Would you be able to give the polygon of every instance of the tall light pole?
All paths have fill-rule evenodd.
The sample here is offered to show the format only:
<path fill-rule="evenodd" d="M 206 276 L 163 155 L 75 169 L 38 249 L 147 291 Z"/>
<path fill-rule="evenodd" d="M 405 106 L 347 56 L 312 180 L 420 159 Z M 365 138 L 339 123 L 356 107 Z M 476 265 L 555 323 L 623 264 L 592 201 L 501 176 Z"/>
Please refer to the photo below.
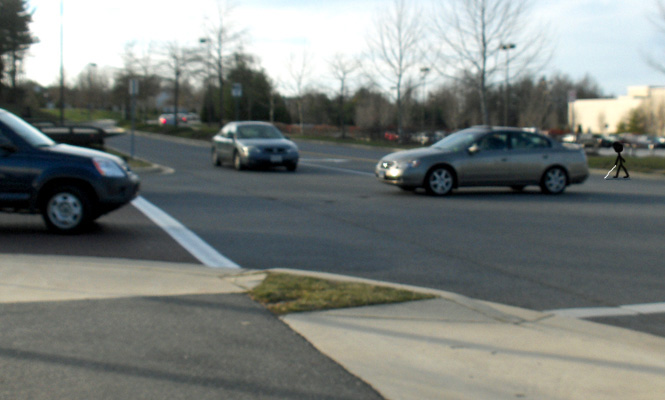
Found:
<path fill-rule="evenodd" d="M 426 78 L 429 72 L 430 72 L 430 68 L 428 67 L 422 67 L 420 70 L 421 74 L 422 94 L 422 98 L 423 104 L 422 111 L 421 130 L 425 131 L 425 110 L 427 98 L 426 83 Z"/>
<path fill-rule="evenodd" d="M 204 99 L 204 103 L 206 115 L 207 123 L 209 127 L 212 121 L 212 111 L 213 106 L 212 101 L 212 93 L 210 89 L 210 64 L 211 42 L 209 38 L 204 37 L 199 39 L 199 43 L 206 46 L 206 55 L 205 60 L 206 68 L 205 88 L 204 91 L 205 94 Z"/>
<path fill-rule="evenodd" d="M 513 49 L 517 46 L 512 43 L 507 44 L 502 44 L 500 48 L 506 51 L 506 70 L 505 77 L 504 110 L 504 126 L 508 126 L 508 111 L 509 89 L 509 50 Z"/>
<path fill-rule="evenodd" d="M 64 126 L 64 90 L 64 59 L 63 55 L 64 53 L 63 49 L 64 47 L 63 42 L 64 8 L 64 0 L 61 0 L 60 5 L 60 124 Z"/>
<path fill-rule="evenodd" d="M 94 96 L 93 81 L 93 69 L 96 69 L 97 65 L 96 63 L 89 63 L 87 67 L 88 71 L 88 120 L 92 120 L 93 100 Z"/>

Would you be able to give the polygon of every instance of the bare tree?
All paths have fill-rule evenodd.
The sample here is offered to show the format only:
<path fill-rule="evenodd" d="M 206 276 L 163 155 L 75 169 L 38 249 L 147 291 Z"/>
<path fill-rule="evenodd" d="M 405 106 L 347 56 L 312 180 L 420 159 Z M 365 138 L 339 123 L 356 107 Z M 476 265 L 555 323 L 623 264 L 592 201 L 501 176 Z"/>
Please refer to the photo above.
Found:
<path fill-rule="evenodd" d="M 357 59 L 350 58 L 341 53 L 336 53 L 329 62 L 329 66 L 332 73 L 340 84 L 339 91 L 339 122 L 341 130 L 341 137 L 346 138 L 345 111 L 344 113 L 345 105 L 345 99 L 347 95 L 348 87 L 348 81 L 354 72 L 357 71 L 360 65 Z"/>
<path fill-rule="evenodd" d="M 408 0 L 393 0 L 389 8 L 379 14 L 374 23 L 373 30 L 368 37 L 369 58 L 373 66 L 373 72 L 377 73 L 387 85 L 388 88 L 395 91 L 395 97 L 397 113 L 397 126 L 398 134 L 402 137 L 404 109 L 403 98 L 403 86 L 410 73 L 419 71 L 418 66 L 421 61 L 422 47 L 424 36 L 424 30 L 420 11 Z M 370 72 L 370 76 L 377 75 Z"/>
<path fill-rule="evenodd" d="M 656 9 L 655 15 L 649 17 L 650 21 L 654 26 L 661 34 L 665 34 L 665 1 L 661 0 L 654 0 L 654 4 Z M 649 54 L 644 54 L 644 57 L 649 65 L 656 70 L 662 73 L 665 73 L 665 63 L 658 60 Z"/>
<path fill-rule="evenodd" d="M 180 91 L 181 79 L 186 78 L 191 70 L 194 63 L 200 62 L 200 54 L 195 48 L 182 46 L 176 42 L 167 42 L 164 47 L 164 60 L 161 64 L 166 73 L 171 76 L 174 84 L 174 123 L 177 128 L 178 122 L 177 114 L 179 109 L 180 97 Z"/>
<path fill-rule="evenodd" d="M 161 88 L 161 80 L 157 75 L 158 64 L 154 58 L 155 53 L 154 48 L 154 44 L 150 43 L 146 48 L 137 49 L 137 42 L 128 42 L 125 46 L 122 56 L 124 68 L 115 74 L 115 85 L 118 90 L 116 94 L 126 106 L 130 103 L 129 87 L 131 79 L 138 79 L 139 85 L 139 90 L 136 99 L 138 103 L 142 120 L 147 120 L 147 108 L 154 106 L 156 96 L 158 95 Z M 128 106 L 126 111 L 130 112 Z"/>
<path fill-rule="evenodd" d="M 649 122 L 652 132 L 656 132 L 660 135 L 663 135 L 665 131 L 665 105 L 661 103 L 657 104 L 649 104 L 645 106 L 651 108 L 651 121 Z M 661 0 L 654 0 L 656 11 L 655 15 L 650 17 L 651 22 L 661 34 L 665 34 L 665 1 Z M 662 73 L 665 73 L 665 61 L 658 60 L 649 54 L 645 54 L 644 57 L 649 65 L 656 70 Z"/>
<path fill-rule="evenodd" d="M 104 106 L 103 102 L 106 100 L 110 85 L 108 77 L 105 73 L 100 73 L 96 64 L 91 63 L 77 76 L 75 88 L 79 93 L 80 97 L 77 101 L 79 107 L 86 107 L 88 110 L 88 119 L 91 119 L 91 115 L 93 110 Z"/>
<path fill-rule="evenodd" d="M 434 23 L 437 40 L 442 44 L 443 48 L 439 49 L 445 68 L 438 67 L 439 71 L 450 77 L 470 78 L 474 81 L 479 92 L 482 118 L 485 124 L 490 125 L 488 106 L 488 88 L 499 71 L 504 71 L 507 84 L 510 78 L 519 76 L 536 66 L 536 62 L 549 56 L 549 48 L 545 29 L 530 29 L 530 12 L 531 0 L 438 0 L 434 14 Z M 513 74 L 507 74 L 510 67 Z"/>
<path fill-rule="evenodd" d="M 220 127 L 224 124 L 224 83 L 225 59 L 230 54 L 234 53 L 237 47 L 241 46 L 243 40 L 247 33 L 243 30 L 237 29 L 233 25 L 231 16 L 235 7 L 234 3 L 224 0 L 216 0 L 217 6 L 217 20 L 208 22 L 206 29 L 206 37 L 201 39 L 201 43 L 205 45 L 205 56 L 201 59 L 206 65 L 206 70 L 212 69 L 215 73 L 219 90 L 218 97 L 220 111 L 219 120 Z M 207 76 L 206 83 L 208 82 Z"/>
<path fill-rule="evenodd" d="M 305 48 L 300 56 L 296 56 L 295 54 L 291 54 L 289 60 L 289 72 L 292 82 L 292 89 L 295 95 L 296 99 L 297 108 L 300 131 L 301 135 L 304 131 L 303 110 L 303 99 L 311 72 L 311 53 Z"/>
<path fill-rule="evenodd" d="M 519 126 L 532 127 L 543 129 L 549 127 L 556 126 L 555 117 L 555 111 L 550 90 L 550 83 L 544 77 L 537 80 L 530 76 L 526 76 L 515 84 L 519 99 L 518 106 L 519 112 L 516 117 Z"/>

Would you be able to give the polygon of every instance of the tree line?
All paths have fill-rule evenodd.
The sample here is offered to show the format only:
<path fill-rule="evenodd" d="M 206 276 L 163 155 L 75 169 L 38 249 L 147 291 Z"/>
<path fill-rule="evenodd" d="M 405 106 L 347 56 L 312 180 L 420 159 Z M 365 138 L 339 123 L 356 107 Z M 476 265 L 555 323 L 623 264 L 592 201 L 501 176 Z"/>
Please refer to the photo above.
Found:
<path fill-rule="evenodd" d="M 31 17 L 25 0 L 0 0 L 2 7 L 13 4 L 13 11 L 0 13 L 3 18 L 15 22 L 0 25 L 1 81 L 0 102 L 16 101 L 16 94 L 20 92 L 21 102 L 32 109 L 48 106 L 122 110 L 128 113 L 130 102 L 129 85 L 132 80 L 139 81 L 137 106 L 139 119 L 148 120 L 166 109 L 198 112 L 203 122 L 220 125 L 235 118 L 261 120 L 298 125 L 299 130 L 328 126 L 343 135 L 357 130 L 378 138 L 387 130 L 404 136 L 419 131 L 450 131 L 478 124 L 511 125 L 563 130 L 568 130 L 568 94 L 575 90 L 578 99 L 604 97 L 600 86 L 589 76 L 575 81 L 563 74 L 544 76 L 538 72 L 547 56 L 542 31 L 529 28 L 529 0 L 454 0 L 433 2 L 443 18 L 435 20 L 433 37 L 426 37 L 420 4 L 407 0 L 395 0 L 378 15 L 367 35 L 367 53 L 360 55 L 337 54 L 328 60 L 328 76 L 337 81 L 337 88 L 323 89 L 316 84 L 324 77 L 312 75 L 311 58 L 306 51 L 287 60 L 290 76 L 276 83 L 253 55 L 244 50 L 245 31 L 234 28 L 231 17 L 233 9 L 219 0 L 216 18 L 208 23 L 198 44 L 189 47 L 176 42 L 156 44 L 141 49 L 129 42 L 122 55 L 123 67 L 114 69 L 90 64 L 62 88 L 55 85 L 44 89 L 27 79 L 19 89 L 16 79 L 24 53 L 37 39 L 30 35 L 28 27 Z M 242 97 L 233 97 L 233 84 L 241 84 Z M 59 104 L 61 88 L 65 91 L 65 104 Z M 509 48 L 506 43 L 519 43 Z"/>

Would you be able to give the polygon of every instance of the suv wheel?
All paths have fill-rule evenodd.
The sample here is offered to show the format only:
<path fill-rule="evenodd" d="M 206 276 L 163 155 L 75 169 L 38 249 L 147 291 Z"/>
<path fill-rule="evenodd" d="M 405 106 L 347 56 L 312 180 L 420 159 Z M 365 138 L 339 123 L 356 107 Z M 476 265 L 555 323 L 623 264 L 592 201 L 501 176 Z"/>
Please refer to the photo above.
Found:
<path fill-rule="evenodd" d="M 49 229 L 59 233 L 70 233 L 79 232 L 93 220 L 92 215 L 92 208 L 90 200 L 87 194 L 79 188 L 74 186 L 63 186 L 51 191 L 46 197 L 42 212 L 43 219 Z"/>

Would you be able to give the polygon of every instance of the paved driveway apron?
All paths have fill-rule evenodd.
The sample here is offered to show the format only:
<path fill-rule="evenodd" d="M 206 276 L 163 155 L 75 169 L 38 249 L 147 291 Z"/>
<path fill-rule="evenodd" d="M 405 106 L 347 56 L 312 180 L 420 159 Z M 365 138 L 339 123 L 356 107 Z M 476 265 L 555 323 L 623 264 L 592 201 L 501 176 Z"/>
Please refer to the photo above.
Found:
<path fill-rule="evenodd" d="M 0 304 L 0 399 L 221 399 L 381 399 L 373 389 L 321 354 L 267 311 L 243 294 L 206 294 L 168 297 L 141 297 L 114 299 Z"/>

